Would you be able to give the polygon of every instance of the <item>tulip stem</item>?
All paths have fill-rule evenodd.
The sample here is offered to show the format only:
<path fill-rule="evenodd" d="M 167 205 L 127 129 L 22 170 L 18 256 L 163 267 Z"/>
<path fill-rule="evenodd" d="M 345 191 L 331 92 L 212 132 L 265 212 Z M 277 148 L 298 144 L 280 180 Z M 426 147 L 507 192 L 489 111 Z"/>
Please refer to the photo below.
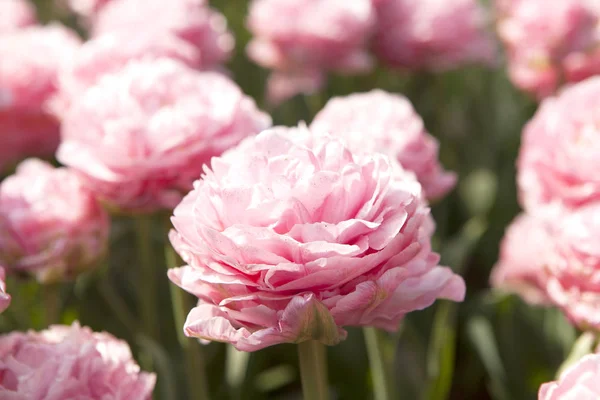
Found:
<path fill-rule="evenodd" d="M 305 400 L 328 400 L 328 396 L 326 353 L 324 344 L 314 340 L 310 340 L 298 343 L 298 352 L 301 376 L 303 392 L 303 396 Z"/>
<path fill-rule="evenodd" d="M 62 286 L 56 282 L 51 284 L 46 284 L 42 285 L 42 293 L 44 305 L 45 313 L 45 322 L 46 326 L 48 326 L 59 323 L 61 318 L 62 310 L 62 299 L 61 292 Z"/>
<path fill-rule="evenodd" d="M 136 285 L 138 289 L 138 308 L 144 329 L 142 331 L 153 340 L 157 340 L 157 325 L 155 317 L 157 308 L 155 301 L 157 295 L 154 266 L 154 260 L 152 242 L 152 220 L 150 216 L 145 215 L 135 216 L 135 226 L 138 256 L 140 284 Z"/>
<path fill-rule="evenodd" d="M 207 400 L 210 398 L 208 388 L 208 384 L 204 362 L 204 357 L 200 343 L 195 339 L 188 338 L 184 334 L 183 328 L 186 318 L 186 313 L 196 305 L 188 294 L 174 284 L 170 284 L 170 290 L 176 330 L 181 349 L 182 348 L 187 368 L 188 398 L 196 400 Z M 171 245 L 167 244 L 165 247 L 165 257 L 166 263 L 169 268 L 177 267 L 177 256 Z"/>
<path fill-rule="evenodd" d="M 364 327 L 363 331 L 366 343 L 374 390 L 375 400 L 392 400 L 393 398 L 390 392 L 390 388 L 387 376 L 387 370 L 381 347 L 381 333 L 375 327 Z"/>

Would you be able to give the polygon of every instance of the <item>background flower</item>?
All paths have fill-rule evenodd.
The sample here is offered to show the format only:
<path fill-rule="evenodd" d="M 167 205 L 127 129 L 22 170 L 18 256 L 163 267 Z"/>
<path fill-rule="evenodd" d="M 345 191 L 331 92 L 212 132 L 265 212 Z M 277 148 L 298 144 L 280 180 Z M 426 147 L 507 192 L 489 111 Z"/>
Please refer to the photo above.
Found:
<path fill-rule="evenodd" d="M 600 166 L 600 139 L 597 110 L 600 105 L 600 78 L 592 78 L 564 90 L 560 95 L 545 100 L 530 122 L 524 128 L 522 142 L 518 162 L 518 180 L 521 203 L 531 212 L 535 212 L 545 206 L 558 205 L 568 207 L 576 207 L 600 198 L 600 178 L 596 172 Z"/>
<path fill-rule="evenodd" d="M 594 1 L 582 0 L 520 0 L 498 2 L 498 32 L 508 51 L 510 77 L 515 85 L 541 99 L 552 94 L 564 82 L 577 82 L 600 72 L 600 7 Z"/>
<path fill-rule="evenodd" d="M 338 71 L 348 73 L 366 72 L 372 68 L 372 60 L 366 50 L 375 22 L 375 15 L 370 0 L 356 0 L 352 1 L 334 0 L 255 0 L 251 2 L 247 23 L 248 28 L 254 36 L 247 48 L 248 57 L 263 67 L 274 70 L 267 84 L 267 94 L 272 102 L 278 103 L 299 93 L 311 93 L 322 87 L 327 71 Z"/>
<path fill-rule="evenodd" d="M 202 64 L 199 50 L 187 42 L 167 32 L 154 32 L 156 34 L 140 35 L 133 32 L 129 34 L 119 33 L 106 33 L 84 43 L 74 57 L 72 61 L 64 65 L 59 74 L 59 89 L 58 98 L 54 100 L 53 111 L 60 115 L 64 115 L 69 105 L 77 101 L 89 87 L 93 86 L 105 75 L 117 72 L 132 61 L 150 61 L 165 58 L 172 59 L 183 63 L 190 67 L 199 68 Z"/>
<path fill-rule="evenodd" d="M 220 158 L 213 159 L 211 166 L 174 212 L 171 241 L 188 266 L 168 271 L 171 280 L 200 299 L 198 306 L 191 311 L 185 325 L 186 335 L 207 339 L 230 342 L 240 350 L 251 351 L 279 343 L 303 341 L 313 339 L 332 345 L 345 338 L 344 326 L 355 325 L 375 326 L 394 331 L 405 313 L 430 306 L 438 297 L 461 301 L 465 291 L 464 282 L 448 268 L 438 267 L 439 256 L 431 251 L 428 212 L 421 197 L 421 188 L 411 175 L 402 176 L 386 156 L 378 153 L 353 155 L 339 139 L 324 135 L 316 135 L 302 128 L 276 128 L 246 140 Z"/>
<path fill-rule="evenodd" d="M 37 26 L 24 28 L 10 33 L 0 34 L 0 103 L 0 169 L 29 156 L 50 157 L 57 148 L 59 140 L 59 120 L 50 112 L 50 104 L 56 92 L 58 71 L 61 65 L 69 61 L 81 43 L 75 33 L 60 25 L 54 24 L 45 27 Z"/>
<path fill-rule="evenodd" d="M 561 308 L 568 318 L 583 329 L 591 329 L 600 330 L 600 252 L 597 241 L 600 237 L 600 203 L 594 203 L 565 214 L 553 220 L 550 232 L 554 239 L 552 243 L 553 247 L 547 260 L 548 278 L 545 289 L 552 302 Z"/>
<path fill-rule="evenodd" d="M 222 14 L 208 7 L 205 0 L 174 0 L 167 2 L 163 0 L 113 0 L 103 8 L 98 15 L 92 30 L 94 35 L 113 33 L 128 35 L 150 36 L 155 37 L 162 32 L 174 35 L 186 41 L 198 49 L 201 57 L 201 62 L 204 69 L 217 68 L 229 59 L 234 48 L 235 40 L 227 28 L 227 22 Z"/>
<path fill-rule="evenodd" d="M 373 43 L 375 53 L 384 63 L 394 67 L 413 69 L 442 70 L 456 68 L 464 64 L 475 63 L 492 64 L 495 60 L 495 46 L 490 36 L 486 31 L 486 17 L 484 9 L 479 5 L 477 0 L 373 0 L 377 14 L 377 30 Z"/>
<path fill-rule="evenodd" d="M 552 249 L 552 239 L 546 225 L 546 221 L 542 218 L 536 218 L 526 214 L 520 214 L 509 226 L 501 243 L 499 259 L 492 272 L 490 281 L 492 286 L 513 292 L 518 294 L 527 301 L 534 304 L 549 304 L 545 291 L 547 280 L 546 257 Z"/>
<path fill-rule="evenodd" d="M 80 172 L 89 186 L 102 200 L 119 209 L 130 211 L 149 211 L 165 208 L 173 208 L 192 187 L 192 183 L 199 175 L 204 164 L 244 138 L 270 126 L 270 117 L 257 109 L 253 100 L 244 95 L 236 85 L 223 75 L 210 72 L 197 72 L 171 60 L 163 60 L 132 62 L 116 73 L 104 76 L 94 87 L 90 88 L 68 112 L 63 123 L 63 141 L 58 151 L 59 160 Z"/>
<path fill-rule="evenodd" d="M 133 359 L 128 344 L 107 333 L 96 333 L 85 327 L 80 327 L 77 322 L 70 326 L 53 325 L 47 330 L 39 332 L 30 331 L 26 333 L 17 332 L 0 336 L 0 396 L 9 399 L 104 399 L 116 399 L 147 400 L 151 399 L 156 377 L 152 374 L 142 372 Z"/>
<path fill-rule="evenodd" d="M 39 281 L 48 283 L 73 277 L 78 273 L 96 263 L 105 251 L 108 237 L 108 217 L 89 191 L 83 187 L 79 178 L 71 171 L 64 168 L 54 168 L 50 165 L 39 160 L 29 159 L 20 164 L 15 175 L 6 178 L 0 185 L 0 263 L 11 273 L 27 273 L 35 276 Z"/>
<path fill-rule="evenodd" d="M 456 174 L 443 170 L 438 159 L 438 142 L 426 131 L 422 120 L 413 108 L 409 100 L 402 96 L 390 94 L 381 90 L 374 90 L 367 93 L 361 93 L 331 99 L 315 117 L 311 125 L 311 129 L 344 137 L 352 151 L 381 152 L 398 161 L 404 169 L 415 173 L 424 190 L 426 196 L 431 199 L 445 195 L 456 184 Z"/>

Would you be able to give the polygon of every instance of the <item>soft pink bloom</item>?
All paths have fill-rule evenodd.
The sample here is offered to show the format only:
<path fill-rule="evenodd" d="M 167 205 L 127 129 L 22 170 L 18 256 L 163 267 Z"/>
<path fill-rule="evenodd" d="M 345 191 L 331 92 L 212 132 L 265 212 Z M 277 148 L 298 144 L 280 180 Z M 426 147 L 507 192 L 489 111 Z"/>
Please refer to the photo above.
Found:
<path fill-rule="evenodd" d="M 255 36 L 249 44 L 247 50 L 249 57 L 262 66 L 274 70 L 269 80 L 267 89 L 268 95 L 273 102 L 279 102 L 298 93 L 312 93 L 323 85 L 327 71 L 338 71 L 346 73 L 364 72 L 371 69 L 373 62 L 367 51 L 367 47 L 375 22 L 375 14 L 370 0 L 252 0 L 247 23 L 249 29 Z"/>
<path fill-rule="evenodd" d="M 64 400 L 68 399 L 105 400 L 150 400 L 156 379 L 155 375 L 141 371 L 133 358 L 127 343 L 105 332 L 97 333 L 75 322 L 72 326 L 55 325 L 46 330 L 39 332 L 30 331 L 25 333 L 17 332 L 0 336 L 0 398 L 8 400 Z"/>
<path fill-rule="evenodd" d="M 593 203 L 559 215 L 552 221 L 550 233 L 552 237 L 552 247 L 551 251 L 541 255 L 545 260 L 548 273 L 546 288 L 547 295 L 553 303 L 560 307 L 568 318 L 584 330 L 591 329 L 600 330 L 600 245 L 600 203 Z"/>
<path fill-rule="evenodd" d="M 518 294 L 526 301 L 533 304 L 544 304 L 549 302 L 545 292 L 547 277 L 545 257 L 552 249 L 552 239 L 546 226 L 546 221 L 541 218 L 536 218 L 526 214 L 520 214 L 509 226 L 501 243 L 499 259 L 491 274 L 491 282 L 492 286 Z"/>
<path fill-rule="evenodd" d="M 227 28 L 227 21 L 223 15 L 207 6 L 206 0 L 113 0 L 100 11 L 93 27 L 94 34 L 115 33 L 131 36 L 135 35 L 156 37 L 162 33 L 168 33 L 187 41 L 199 51 L 203 69 L 210 69 L 218 67 L 230 58 L 235 42 L 233 37 Z"/>
<path fill-rule="evenodd" d="M 332 98 L 315 117 L 311 125 L 311 129 L 344 137 L 353 152 L 364 150 L 368 152 L 377 151 L 382 152 L 399 161 L 403 168 L 415 173 L 429 199 L 442 197 L 456 184 L 456 175 L 443 170 L 438 159 L 438 142 L 426 130 L 422 120 L 416 112 L 407 98 L 380 90 L 374 90 L 367 93 L 354 94 L 344 97 Z"/>
<path fill-rule="evenodd" d="M 153 35 L 138 35 L 133 32 L 127 35 L 119 34 L 107 34 L 99 36 L 83 44 L 70 63 L 66 64 L 59 73 L 59 96 L 52 105 L 55 112 L 60 115 L 64 114 L 71 103 L 77 102 L 85 91 L 99 81 L 102 76 L 112 73 L 117 72 L 131 61 L 144 61 L 168 58 L 179 61 L 191 67 L 198 68 L 202 65 L 199 50 L 187 42 L 167 32 L 157 32 Z"/>
<path fill-rule="evenodd" d="M 600 3 L 593 0 L 505 0 L 497 3 L 498 15 L 498 33 L 506 46 L 509 60 L 510 77 L 516 86 L 541 98 L 551 95 L 564 82 L 577 82 L 600 72 Z"/>
<path fill-rule="evenodd" d="M 270 126 L 271 118 L 257 108 L 253 100 L 247 96 L 228 78 L 218 73 L 194 71 L 175 61 L 163 59 L 143 62 L 132 62 L 114 74 L 105 75 L 97 84 L 84 93 L 66 114 L 62 130 L 63 140 L 57 154 L 60 161 L 80 172 L 91 189 L 105 202 L 124 211 L 151 211 L 163 208 L 172 209 L 192 187 L 192 183 L 200 174 L 204 164 L 245 138 Z"/>
<path fill-rule="evenodd" d="M 10 111 L 0 111 L 0 171 L 28 157 L 43 157 L 45 158 L 53 156 L 59 143 L 59 121 L 52 115 L 44 112 L 40 112 L 23 110 L 12 110 Z"/>
<path fill-rule="evenodd" d="M 4 268 L 0 267 L 0 313 L 2 313 L 9 306 L 11 301 L 11 297 L 6 291 L 6 285 L 5 281 L 6 279 L 5 272 Z"/>
<path fill-rule="evenodd" d="M 461 302 L 465 293 L 464 281 L 448 268 L 438 266 L 439 256 L 431 250 L 429 209 L 424 205 L 419 184 L 411 175 L 400 174 L 396 163 L 380 153 L 352 154 L 341 140 L 327 135 L 318 135 L 301 128 L 275 128 L 248 139 L 219 158 L 214 159 L 194 188 L 175 209 L 172 221 L 175 228 L 170 235 L 171 242 L 187 265 L 169 271 L 169 277 L 176 284 L 199 298 L 198 306 L 189 313 L 184 329 L 188 336 L 231 343 L 240 350 L 252 351 L 276 344 L 314 339 L 332 346 L 347 337 L 343 326 L 373 326 L 394 331 L 406 313 L 428 307 L 439 297 Z"/>
<path fill-rule="evenodd" d="M 524 129 L 520 153 L 518 160 L 518 180 L 521 201 L 529 212 L 534 213 L 542 206 L 557 204 L 567 207 L 574 207 L 600 199 L 600 144 L 600 128 L 598 116 L 600 105 L 600 77 L 589 79 L 564 90 L 559 96 L 545 99 L 533 118 Z"/>
<path fill-rule="evenodd" d="M 50 113 L 50 105 L 56 92 L 58 71 L 62 64 L 69 61 L 79 46 L 80 42 L 75 33 L 60 25 L 55 24 L 44 27 L 38 26 L 23 28 L 13 32 L 0 35 L 0 170 L 7 166 L 28 156 L 48 157 L 53 155 L 59 143 L 59 121 Z"/>
<path fill-rule="evenodd" d="M 479 5 L 477 0 L 373 0 L 378 16 L 377 32 L 373 43 L 375 52 L 382 61 L 390 66 L 411 69 L 443 70 L 455 68 L 468 63 L 481 63 L 490 64 L 494 62 L 496 57 L 496 49 L 490 35 L 486 30 L 486 17 L 484 9 Z"/>
<path fill-rule="evenodd" d="M 34 6 L 26 0 L 0 0 L 0 34 L 4 34 L 36 23 L 37 19 Z"/>
<path fill-rule="evenodd" d="M 60 25 L 55 24 L 47 26 L 37 26 L 25 28 L 11 33 L 0 35 L 0 111 L 7 110 L 21 109 L 41 111 L 56 90 L 57 82 L 57 73 L 62 64 L 70 61 L 80 45 L 80 40 L 75 33 Z"/>
<path fill-rule="evenodd" d="M 96 264 L 104 253 L 108 237 L 108 216 L 88 190 L 84 188 L 78 176 L 70 170 L 63 168 L 55 168 L 44 162 L 30 158 L 19 165 L 15 174 L 6 178 L 0 185 L 0 263 L 11 273 L 27 273 L 33 275 L 41 282 L 50 282 L 73 277 L 79 272 Z"/>
<path fill-rule="evenodd" d="M 580 359 L 578 362 L 563 372 L 557 381 L 549 382 L 541 385 L 538 397 L 539 400 L 597 400 L 600 396 L 600 354 L 589 354 Z"/>

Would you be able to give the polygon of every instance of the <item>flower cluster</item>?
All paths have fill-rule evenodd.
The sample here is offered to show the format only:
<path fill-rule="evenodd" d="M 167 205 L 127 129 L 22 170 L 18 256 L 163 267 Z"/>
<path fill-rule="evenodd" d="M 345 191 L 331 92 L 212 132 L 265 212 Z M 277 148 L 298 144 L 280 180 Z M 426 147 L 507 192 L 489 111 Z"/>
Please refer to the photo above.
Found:
<path fill-rule="evenodd" d="M 595 172 L 600 166 L 598 155 L 600 140 L 596 108 L 600 103 L 600 78 L 590 78 L 563 91 L 559 96 L 546 99 L 524 130 L 521 149 L 518 161 L 518 179 L 521 201 L 528 215 L 520 217 L 509 230 L 502 248 L 501 260 L 493 276 L 493 283 L 500 286 L 520 287 L 526 299 L 546 299 L 561 308 L 569 318 L 581 328 L 600 330 L 600 253 L 598 249 L 600 234 L 600 180 Z"/>
<path fill-rule="evenodd" d="M 453 68 L 466 63 L 475 62 L 489 63 L 495 59 L 495 48 L 491 39 L 485 32 L 485 13 L 475 0 L 416 0 L 254 0 L 251 5 L 247 24 L 254 37 L 247 47 L 248 55 L 261 66 L 274 70 L 268 82 L 267 93 L 271 101 L 276 103 L 300 93 L 312 93 L 324 85 L 326 73 L 332 71 L 344 73 L 364 73 L 372 69 L 374 63 L 368 50 L 372 47 L 376 55 L 383 62 L 394 67 L 435 70 Z"/>
<path fill-rule="evenodd" d="M 539 98 L 543 98 L 552 94 L 564 82 L 577 82 L 600 72 L 600 6 L 596 1 L 579 0 L 497 0 L 498 32 L 506 47 L 508 55 L 510 76 L 515 85 Z"/>

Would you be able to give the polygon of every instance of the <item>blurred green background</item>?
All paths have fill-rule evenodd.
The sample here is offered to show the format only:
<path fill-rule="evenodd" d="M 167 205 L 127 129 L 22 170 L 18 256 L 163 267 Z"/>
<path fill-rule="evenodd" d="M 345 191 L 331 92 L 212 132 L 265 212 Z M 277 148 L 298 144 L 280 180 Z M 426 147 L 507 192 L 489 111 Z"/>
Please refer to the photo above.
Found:
<path fill-rule="evenodd" d="M 515 164 L 522 127 L 535 111 L 537 105 L 515 89 L 508 80 L 502 62 L 496 70 L 472 67 L 441 74 L 411 73 L 379 67 L 369 75 L 353 77 L 332 76 L 326 88 L 317 95 L 295 98 L 275 109 L 267 109 L 263 94 L 267 72 L 248 61 L 243 50 L 250 36 L 244 25 L 247 6 L 246 0 L 213 0 L 211 4 L 225 14 L 237 40 L 235 56 L 228 65 L 235 81 L 265 109 L 271 112 L 276 124 L 294 125 L 301 120 L 309 122 L 330 97 L 378 88 L 407 95 L 423 118 L 427 129 L 440 141 L 440 157 L 445 167 L 459 174 L 459 183 L 451 195 L 431 206 L 438 226 L 434 246 L 442 254 L 442 263 L 450 266 L 464 277 L 467 284 L 467 299 L 461 304 L 439 301 L 429 309 L 411 314 L 396 335 L 386 335 L 385 355 L 393 370 L 392 380 L 399 398 L 412 400 L 473 399 L 518 400 L 535 399 L 540 384 L 553 379 L 557 369 L 570 351 L 577 334 L 557 310 L 528 306 L 516 297 L 492 291 L 488 283 L 490 271 L 497 259 L 499 243 L 506 227 L 519 210 L 516 199 Z M 136 282 L 135 238 L 131 221 L 117 218 L 113 226 L 110 262 L 106 268 L 82 277 L 75 283 L 61 289 L 64 309 L 61 322 L 68 323 L 76 319 L 96 330 L 106 330 L 129 341 L 135 354 L 150 354 L 159 379 L 155 397 L 161 399 L 186 399 L 185 367 L 170 306 L 169 287 L 161 249 L 165 240 L 163 217 L 152 222 L 158 291 L 156 315 L 160 322 L 158 340 L 140 339 L 134 289 Z M 243 364 L 226 367 L 226 345 L 214 343 L 204 347 L 210 392 L 215 399 L 301 399 L 301 391 L 295 346 L 280 345 L 250 355 L 247 371 L 242 370 L 242 385 L 233 392 L 226 376 L 232 377 Z M 348 340 L 327 350 L 332 394 L 338 399 L 372 399 L 372 383 L 362 330 L 350 328 Z M 33 283 L 10 281 L 8 286 L 15 302 L 0 319 L 2 331 L 44 327 L 43 292 Z M 52 1 L 36 0 L 43 21 L 56 17 L 73 26 L 74 19 L 56 13 Z"/>

